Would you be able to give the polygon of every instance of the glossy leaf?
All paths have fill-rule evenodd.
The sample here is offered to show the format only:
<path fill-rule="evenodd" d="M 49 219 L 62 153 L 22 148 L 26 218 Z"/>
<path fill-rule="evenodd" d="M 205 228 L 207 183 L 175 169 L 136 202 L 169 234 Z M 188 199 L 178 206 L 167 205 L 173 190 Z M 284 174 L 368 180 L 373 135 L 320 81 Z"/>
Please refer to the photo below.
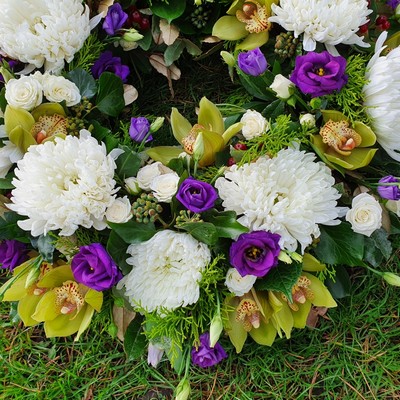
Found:
<path fill-rule="evenodd" d="M 242 225 L 237 221 L 236 217 L 236 213 L 232 211 L 227 211 L 219 212 L 215 210 L 211 210 L 202 214 L 205 221 L 212 223 L 215 227 L 217 231 L 219 237 L 229 238 L 232 239 L 236 239 L 240 234 L 248 232 L 248 228 Z"/>
<path fill-rule="evenodd" d="M 86 71 L 80 68 L 69 72 L 66 77 L 78 87 L 81 97 L 85 97 L 91 99 L 95 95 L 97 91 L 97 87 L 95 79 Z"/>
<path fill-rule="evenodd" d="M 125 104 L 123 96 L 124 92 L 122 80 L 117 76 L 110 72 L 103 72 L 100 77 L 98 83 L 98 92 L 96 100 L 96 105 L 100 112 L 113 117 L 117 117 L 122 110 L 124 108 Z"/>
<path fill-rule="evenodd" d="M 137 173 L 140 168 L 141 164 L 141 159 L 139 155 L 135 152 L 131 150 L 128 146 L 122 146 L 123 153 L 116 158 L 117 172 L 118 176 L 124 179 L 128 177 L 136 176 Z"/>
<path fill-rule="evenodd" d="M 186 231 L 199 241 L 211 246 L 217 243 L 218 237 L 218 233 L 216 228 L 213 224 L 206 222 L 200 222 L 198 223 L 185 223 L 179 226 L 179 229 Z"/>
<path fill-rule="evenodd" d="M 126 354 L 128 361 L 132 361 L 136 360 L 142 356 L 147 346 L 147 342 L 141 325 L 141 320 L 138 318 L 134 318 L 131 322 L 128 327 L 125 334 L 124 341 L 124 350 Z"/>
<path fill-rule="evenodd" d="M 151 3 L 151 10 L 153 14 L 159 16 L 157 17 L 163 18 L 170 22 L 179 17 L 184 13 L 186 5 L 186 1 L 176 0 L 168 0 L 168 6 L 166 6 L 165 1 L 159 0 L 153 0 Z"/>
<path fill-rule="evenodd" d="M 125 242 L 129 244 L 140 243 L 149 240 L 156 232 L 154 224 L 150 223 L 145 224 L 131 220 L 127 222 L 122 224 L 108 222 L 108 224 Z"/>
<path fill-rule="evenodd" d="M 327 278 L 324 283 L 327 287 L 334 298 L 339 299 L 343 298 L 351 294 L 351 284 L 348 272 L 344 266 L 339 265 L 335 267 L 336 273 L 334 280 Z"/>
<path fill-rule="evenodd" d="M 112 258 L 117 264 L 119 268 L 122 272 L 125 275 L 131 271 L 132 268 L 133 267 L 126 263 L 126 260 L 128 256 L 127 251 L 128 244 L 113 230 L 109 234 L 106 248 L 108 252 Z"/>

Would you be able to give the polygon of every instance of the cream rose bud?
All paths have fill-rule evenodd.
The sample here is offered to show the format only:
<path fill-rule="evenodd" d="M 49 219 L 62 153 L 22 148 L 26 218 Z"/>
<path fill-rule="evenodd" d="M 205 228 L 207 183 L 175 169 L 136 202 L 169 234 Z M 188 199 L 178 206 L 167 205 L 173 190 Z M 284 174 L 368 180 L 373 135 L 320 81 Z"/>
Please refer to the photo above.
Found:
<path fill-rule="evenodd" d="M 38 106 L 42 103 L 43 95 L 43 89 L 41 84 L 38 80 L 31 76 L 23 76 L 18 79 L 11 79 L 7 82 L 6 86 L 5 97 L 9 105 L 16 108 L 21 108 L 29 111 Z"/>
<path fill-rule="evenodd" d="M 165 166 L 160 162 L 156 162 L 145 166 L 140 169 L 137 174 L 137 179 L 139 187 L 144 190 L 150 190 L 150 185 L 153 179 L 158 176 L 164 174 L 173 172 L 171 169 Z"/>
<path fill-rule="evenodd" d="M 124 198 L 116 198 L 109 208 L 108 206 L 105 216 L 108 222 L 117 223 L 124 223 L 128 221 L 132 218 L 131 205 L 129 200 L 127 196 L 122 197 Z"/>
<path fill-rule="evenodd" d="M 241 296 L 245 294 L 250 291 L 254 284 L 257 278 L 256 276 L 250 274 L 242 277 L 236 269 L 237 268 L 230 268 L 227 273 L 225 281 L 225 285 L 228 287 L 229 291 L 233 293 L 237 296 Z"/>
<path fill-rule="evenodd" d="M 301 125 L 305 125 L 309 128 L 312 128 L 316 126 L 316 120 L 314 115 L 309 113 L 307 113 L 300 116 L 299 121 Z"/>
<path fill-rule="evenodd" d="M 269 87 L 276 92 L 277 96 L 278 97 L 282 99 L 288 99 L 291 95 L 291 88 L 294 88 L 295 84 L 279 73 L 278 75 L 276 75 L 273 82 Z"/>
<path fill-rule="evenodd" d="M 129 194 L 134 195 L 138 195 L 141 191 L 138 181 L 136 177 L 129 177 L 124 180 L 125 186 L 125 188 Z"/>
<path fill-rule="evenodd" d="M 179 176 L 176 172 L 173 172 L 161 175 L 154 178 L 151 183 L 149 188 L 152 190 L 155 197 L 159 202 L 163 202 L 167 203 L 171 202 L 172 198 L 176 193 L 178 189 Z"/>
<path fill-rule="evenodd" d="M 246 140 L 249 140 L 253 138 L 261 135 L 269 129 L 269 125 L 267 120 L 258 112 L 254 110 L 247 110 L 242 117 L 240 121 L 243 125 L 242 129 L 242 133 Z"/>
<path fill-rule="evenodd" d="M 366 193 L 362 193 L 353 198 L 351 209 L 346 214 L 346 221 L 350 222 L 353 231 L 369 237 L 376 230 L 382 226 L 382 209 L 378 201 L 373 196 Z"/>
<path fill-rule="evenodd" d="M 42 78 L 44 95 L 48 101 L 53 102 L 59 103 L 63 101 L 66 101 L 66 106 L 70 107 L 77 104 L 81 101 L 81 96 L 78 87 L 71 81 L 61 76 L 57 76 L 48 74 L 44 74 Z"/>

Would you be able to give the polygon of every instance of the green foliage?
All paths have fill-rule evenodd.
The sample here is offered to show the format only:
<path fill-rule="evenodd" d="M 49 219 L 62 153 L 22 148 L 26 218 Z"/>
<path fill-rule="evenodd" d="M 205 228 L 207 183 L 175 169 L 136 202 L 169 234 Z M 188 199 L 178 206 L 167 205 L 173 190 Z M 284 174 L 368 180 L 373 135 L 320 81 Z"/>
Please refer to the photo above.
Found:
<path fill-rule="evenodd" d="M 168 2 L 161 0 L 152 0 L 151 5 L 151 11 L 158 17 L 167 19 L 169 23 L 173 20 L 181 16 L 185 10 L 186 4 L 186 0 L 168 0 Z M 169 4 L 167 7 L 165 3 Z"/>
<path fill-rule="evenodd" d="M 98 89 L 96 101 L 96 107 L 103 113 L 109 116 L 113 117 L 117 117 L 122 110 L 124 108 L 125 104 L 123 96 L 124 92 L 122 80 L 117 76 L 113 73 L 109 72 L 103 72 L 100 77 L 98 83 Z"/>
<path fill-rule="evenodd" d="M 131 150 L 128 146 L 120 146 L 124 152 L 117 158 L 116 162 L 117 168 L 117 172 L 118 176 L 122 179 L 129 177 L 136 176 L 141 164 L 141 159 L 139 155 L 135 152 Z"/>
<path fill-rule="evenodd" d="M 146 339 L 143 333 L 143 331 L 140 318 L 134 318 L 129 325 L 126 331 L 124 338 L 124 348 L 128 361 L 136 360 L 141 357 L 144 352 L 146 348 Z"/>
<path fill-rule="evenodd" d="M 326 96 L 329 102 L 328 108 L 340 110 L 351 122 L 361 121 L 367 124 L 369 123 L 368 117 L 366 116 L 364 107 L 362 105 L 364 100 L 362 90 L 365 84 L 368 82 L 365 77 L 367 58 L 363 55 L 357 54 L 350 56 L 347 60 L 346 73 L 348 76 L 348 82 L 339 92 Z"/>
<path fill-rule="evenodd" d="M 93 33 L 87 38 L 82 47 L 75 55 L 73 60 L 67 65 L 68 70 L 71 71 L 80 68 L 86 71 L 86 72 L 90 72 L 92 66 L 106 47 L 106 43 L 102 42 L 98 39 L 97 35 Z"/>
<path fill-rule="evenodd" d="M 266 134 L 256 137 L 246 142 L 248 148 L 244 153 L 239 165 L 241 166 L 254 160 L 263 155 L 267 154 L 270 156 L 274 156 L 281 150 L 287 147 L 294 142 L 298 142 L 306 144 L 309 142 L 307 130 L 298 124 L 294 124 L 291 120 L 290 115 L 281 115 L 277 117 L 275 122 L 271 124 L 270 129 Z"/>
<path fill-rule="evenodd" d="M 91 244 L 92 243 L 97 243 L 101 242 L 100 236 L 100 232 L 98 231 L 88 229 L 81 227 L 79 227 L 75 232 L 74 234 L 76 242 L 76 246 L 79 247 Z M 57 248 L 57 243 L 56 246 Z"/>
<path fill-rule="evenodd" d="M 92 75 L 86 71 L 80 68 L 78 68 L 71 71 L 66 75 L 68 79 L 75 83 L 78 88 L 82 98 L 90 99 L 96 94 L 97 90 L 96 82 Z"/>

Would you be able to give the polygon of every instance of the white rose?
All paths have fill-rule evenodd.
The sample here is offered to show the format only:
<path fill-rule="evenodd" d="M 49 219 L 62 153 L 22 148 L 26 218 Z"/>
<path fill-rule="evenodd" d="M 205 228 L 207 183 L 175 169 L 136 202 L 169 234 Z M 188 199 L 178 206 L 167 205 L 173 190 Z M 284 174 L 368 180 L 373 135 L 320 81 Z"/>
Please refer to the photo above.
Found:
<path fill-rule="evenodd" d="M 150 190 L 150 185 L 153 179 L 158 176 L 164 174 L 173 172 L 171 169 L 165 166 L 160 162 L 156 162 L 145 166 L 140 169 L 137 174 L 137 179 L 139 187 L 144 190 Z"/>
<path fill-rule="evenodd" d="M 178 188 L 179 176 L 175 171 L 170 173 L 164 174 L 158 176 L 153 179 L 150 185 L 150 189 L 152 190 L 155 197 L 158 201 L 167 203 L 171 202 L 172 198 L 176 193 Z"/>
<path fill-rule="evenodd" d="M 53 102 L 59 103 L 63 101 L 66 101 L 66 106 L 70 107 L 77 104 L 81 101 L 81 96 L 78 88 L 74 83 L 67 79 L 61 76 L 57 76 L 49 74 L 44 74 L 42 79 L 44 95 L 48 101 Z"/>
<path fill-rule="evenodd" d="M 269 125 L 267 120 L 258 112 L 254 110 L 247 110 L 242 117 L 240 121 L 243 124 L 242 131 L 243 136 L 248 140 L 261 135 L 269 129 Z"/>
<path fill-rule="evenodd" d="M 295 85 L 288 79 L 279 73 L 278 75 L 276 75 L 273 82 L 269 87 L 276 92 L 277 96 L 278 97 L 282 99 L 287 99 L 291 96 L 290 89 L 294 87 Z"/>
<path fill-rule="evenodd" d="M 122 197 L 124 198 L 116 198 L 109 208 L 108 206 L 105 216 L 108 222 L 117 223 L 124 223 L 128 221 L 132 218 L 131 205 L 129 200 L 127 196 Z"/>
<path fill-rule="evenodd" d="M 246 275 L 243 278 L 235 268 L 230 268 L 227 273 L 226 277 L 225 284 L 228 288 L 230 292 L 234 293 L 237 296 L 241 296 L 245 294 L 250 291 L 256 281 L 257 277 L 253 275 Z"/>
<path fill-rule="evenodd" d="M 140 187 L 139 186 L 138 181 L 136 177 L 129 177 L 124 180 L 125 186 L 125 188 L 129 194 L 134 195 L 138 195 L 141 191 Z"/>
<path fill-rule="evenodd" d="M 43 95 L 43 89 L 41 84 L 38 80 L 31 76 L 23 76 L 18 79 L 11 79 L 7 82 L 6 87 L 5 97 L 9 105 L 16 108 L 21 108 L 29 111 L 38 106 L 42 103 Z"/>
<path fill-rule="evenodd" d="M 316 120 L 314 115 L 309 113 L 307 113 L 300 116 L 299 121 L 301 125 L 305 125 L 309 128 L 312 128 L 316 126 Z"/>
<path fill-rule="evenodd" d="M 352 203 L 352 207 L 346 214 L 346 221 L 350 222 L 353 231 L 369 237 L 374 231 L 382 226 L 382 209 L 378 201 L 373 196 L 366 193 L 362 193 L 353 198 Z"/>

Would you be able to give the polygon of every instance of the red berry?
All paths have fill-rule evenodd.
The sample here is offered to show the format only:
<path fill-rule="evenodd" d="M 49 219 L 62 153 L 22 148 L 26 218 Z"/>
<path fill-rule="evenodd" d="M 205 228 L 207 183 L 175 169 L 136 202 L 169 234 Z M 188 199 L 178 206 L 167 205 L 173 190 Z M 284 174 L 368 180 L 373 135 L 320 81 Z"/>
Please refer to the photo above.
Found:
<path fill-rule="evenodd" d="M 368 23 L 365 24 L 359 27 L 359 32 L 362 34 L 364 34 L 368 32 Z"/>
<path fill-rule="evenodd" d="M 135 10 L 137 11 L 134 11 L 131 15 L 131 21 L 135 23 L 139 23 L 139 25 L 142 20 L 142 17 L 139 11 Z"/>
<path fill-rule="evenodd" d="M 141 21 L 139 23 L 141 31 L 142 30 L 146 30 L 150 28 L 150 21 L 147 17 L 143 17 Z"/>
<path fill-rule="evenodd" d="M 227 164 L 228 166 L 232 166 L 232 165 L 236 164 L 236 162 L 234 158 L 232 157 L 231 156 L 228 160 Z"/>
<path fill-rule="evenodd" d="M 380 25 L 385 22 L 388 21 L 388 17 L 384 15 L 380 15 L 382 16 L 377 17 L 376 21 L 376 25 Z"/>
<path fill-rule="evenodd" d="M 234 145 L 234 149 L 239 150 L 247 150 L 247 148 L 246 144 L 242 143 L 237 143 Z"/>

